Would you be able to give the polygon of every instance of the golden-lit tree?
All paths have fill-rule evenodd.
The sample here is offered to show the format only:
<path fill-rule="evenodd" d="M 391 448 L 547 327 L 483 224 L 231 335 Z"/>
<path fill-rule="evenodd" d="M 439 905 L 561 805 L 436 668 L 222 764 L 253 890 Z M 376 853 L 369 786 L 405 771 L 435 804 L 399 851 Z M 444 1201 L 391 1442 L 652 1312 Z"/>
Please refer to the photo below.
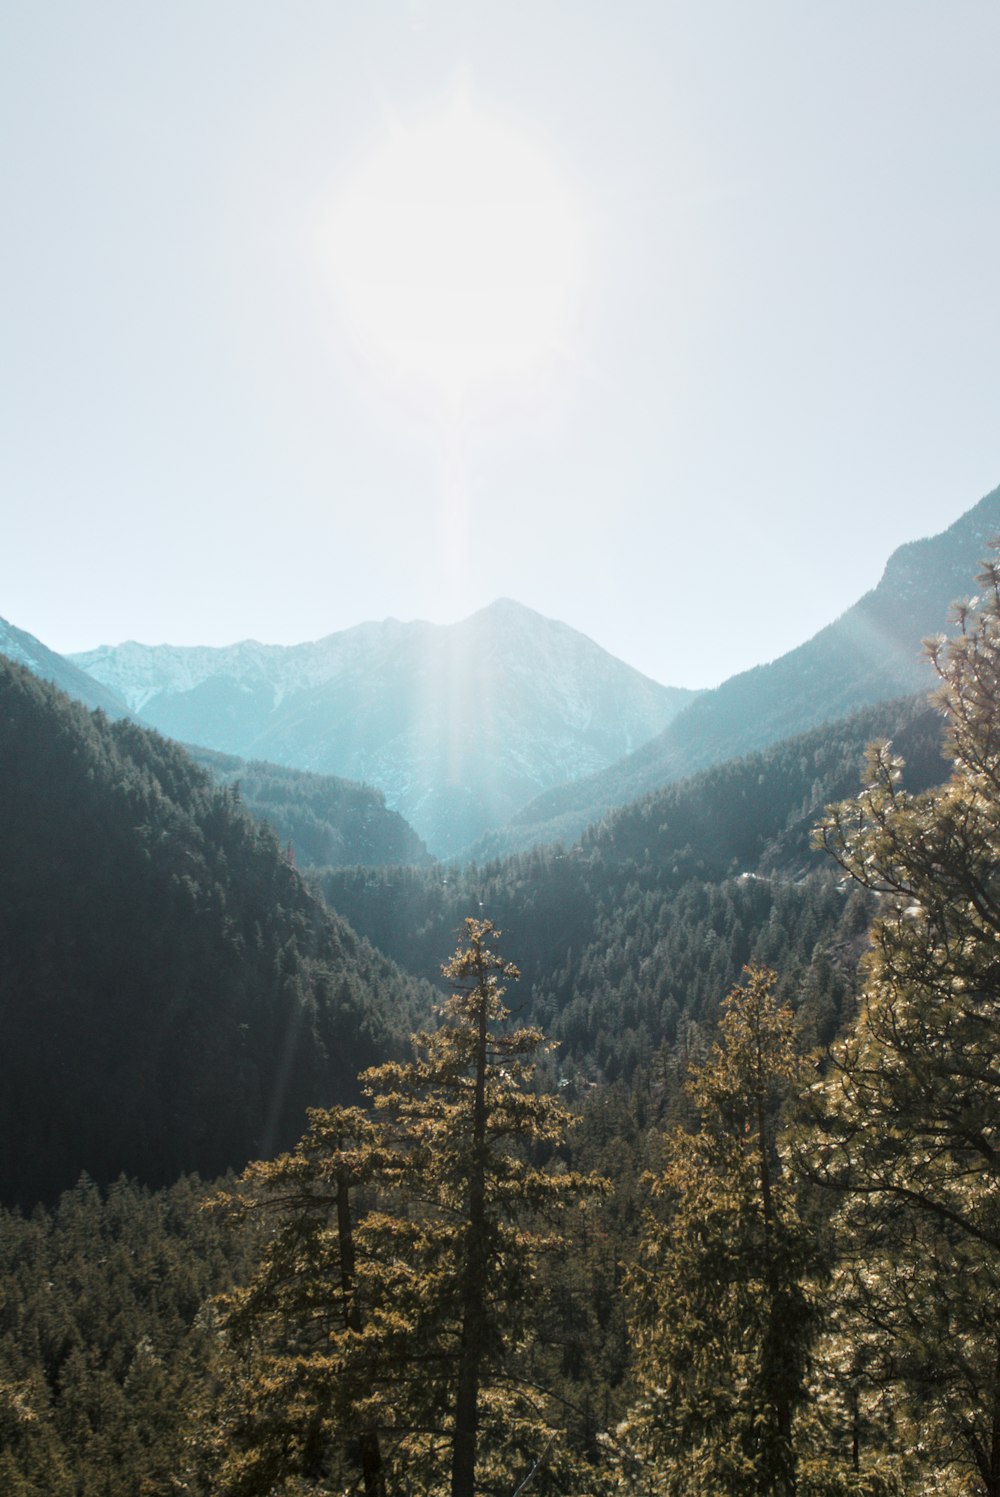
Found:
<path fill-rule="evenodd" d="M 301 1476 L 350 1486 L 360 1472 L 366 1497 L 382 1497 L 386 1489 L 379 1431 L 383 1418 L 381 1391 L 385 1383 L 386 1334 L 382 1321 L 392 1282 L 358 1247 L 355 1221 L 357 1192 L 376 1178 L 385 1163 L 380 1130 L 357 1108 L 310 1111 L 308 1130 L 293 1152 L 249 1166 L 235 1191 L 214 1202 L 264 1234 L 263 1250 L 251 1281 L 219 1302 L 227 1343 L 226 1388 L 214 1437 L 222 1451 L 221 1490 L 234 1494 L 262 1494 L 283 1490 L 283 1483 Z"/>
<path fill-rule="evenodd" d="M 813 1096 L 818 1131 L 810 1154 L 813 1173 L 845 1198 L 840 1220 L 850 1270 L 841 1277 L 872 1388 L 894 1386 L 902 1405 L 908 1395 L 914 1457 L 923 1463 L 925 1490 L 954 1476 L 955 1490 L 1000 1493 L 1000 566 L 993 562 L 981 573 L 982 602 L 959 613 L 959 636 L 932 645 L 953 768 L 947 784 L 918 796 L 907 794 L 888 744 L 871 750 L 866 786 L 856 799 L 829 809 L 817 837 L 855 882 L 879 896 L 857 1022 L 835 1052 L 835 1065 Z"/>
<path fill-rule="evenodd" d="M 788 1497 L 796 1491 L 796 1413 L 805 1396 L 806 1353 L 814 1314 L 806 1287 L 813 1241 L 799 1216 L 795 1189 L 782 1165 L 776 1142 L 779 1109 L 801 1074 L 792 1039 L 792 1015 L 774 1000 L 774 973 L 754 966 L 725 1001 L 718 1039 L 705 1063 L 692 1068 L 686 1089 L 699 1121 L 694 1131 L 678 1126 L 663 1140 L 664 1164 L 651 1183 L 657 1209 L 648 1215 L 640 1260 L 631 1273 L 639 1398 L 617 1436 L 625 1485 L 667 1497 Z"/>
<path fill-rule="evenodd" d="M 397 1147 L 393 1186 L 418 1230 L 414 1292 L 428 1419 L 440 1438 L 409 1441 L 411 1471 L 419 1464 L 428 1469 L 427 1490 L 437 1490 L 434 1473 L 445 1451 L 452 1497 L 508 1493 L 533 1469 L 538 1488 L 545 1484 L 541 1467 L 568 1459 L 558 1448 L 559 1414 L 547 1395 L 534 1331 L 542 1311 L 538 1270 L 541 1256 L 561 1250 L 558 1216 L 587 1193 L 604 1189 L 606 1182 L 562 1169 L 557 1155 L 571 1118 L 557 1098 L 533 1089 L 534 1060 L 547 1046 L 538 1028 L 509 1028 L 504 984 L 519 974 L 490 944 L 499 934 L 488 920 L 466 920 L 466 941 L 442 970 L 453 988 L 434 1031 L 414 1036 L 414 1060 L 370 1070 L 362 1080 Z"/>
<path fill-rule="evenodd" d="M 217 1437 L 229 1452 L 222 1471 L 222 1491 L 243 1496 L 299 1490 L 289 1482 L 306 1477 L 318 1493 L 346 1490 L 360 1475 L 368 1497 L 394 1492 L 510 1495 L 528 1475 L 539 1492 L 574 1461 L 560 1441 L 560 1413 L 547 1388 L 546 1358 L 537 1333 L 545 1312 L 544 1257 L 562 1252 L 559 1216 L 607 1182 L 570 1172 L 559 1158 L 571 1116 L 558 1100 L 533 1088 L 534 1058 L 547 1047 L 539 1030 L 509 1026 L 503 985 L 518 973 L 490 944 L 499 935 L 489 921 L 466 920 L 466 940 L 443 970 L 452 988 L 434 1029 L 413 1036 L 413 1059 L 373 1068 L 360 1078 L 373 1112 L 344 1109 L 311 1113 L 310 1130 L 293 1153 L 246 1171 L 231 1209 L 275 1220 L 257 1271 L 247 1288 L 231 1296 L 222 1313 L 229 1350 L 228 1385 Z"/>

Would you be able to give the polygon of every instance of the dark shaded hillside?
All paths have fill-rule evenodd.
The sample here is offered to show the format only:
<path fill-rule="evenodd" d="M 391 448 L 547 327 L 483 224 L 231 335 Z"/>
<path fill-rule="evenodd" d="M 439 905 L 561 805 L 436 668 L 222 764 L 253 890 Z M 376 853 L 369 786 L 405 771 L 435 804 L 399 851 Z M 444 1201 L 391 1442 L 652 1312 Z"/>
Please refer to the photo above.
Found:
<path fill-rule="evenodd" d="M 904 545 L 893 554 L 877 587 L 813 638 L 777 660 L 731 678 L 715 690 L 703 693 L 656 737 L 620 762 L 581 781 L 546 791 L 514 816 L 508 826 L 482 840 L 472 852 L 481 857 L 553 840 L 571 840 L 608 811 L 706 767 L 767 746 L 824 723 L 831 723 L 862 707 L 933 686 L 935 679 L 922 651 L 923 638 L 946 630 L 952 602 L 969 596 L 972 581 L 993 537 L 1000 532 L 1000 488 L 992 491 L 941 535 Z"/>
<path fill-rule="evenodd" d="M 320 775 L 259 761 L 249 761 L 207 749 L 187 745 L 188 754 L 220 784 L 238 786 L 240 797 L 253 816 L 268 822 L 282 846 L 290 846 L 296 864 L 318 866 L 421 864 L 431 861 L 425 845 L 401 815 L 386 808 L 384 793 L 372 787 L 329 775 Z"/>
<path fill-rule="evenodd" d="M 498 924 L 525 977 L 521 988 L 529 1015 L 564 1045 L 559 1064 L 608 1077 L 629 1076 L 661 1046 L 675 1043 L 682 1020 L 713 1016 L 718 1002 L 752 957 L 777 965 L 795 1007 L 807 1006 L 815 1035 L 829 1038 L 850 985 L 853 962 L 837 967 L 829 951 L 857 939 L 868 918 L 864 904 L 846 902 L 834 869 L 808 846 L 811 829 L 825 804 L 856 792 L 867 743 L 888 736 L 908 762 L 907 784 L 916 791 L 945 778 L 940 717 L 920 696 L 866 710 L 842 722 L 710 770 L 616 812 L 571 849 L 546 848 L 462 870 L 333 870 L 320 876 L 325 895 L 359 930 L 410 970 L 429 976 L 466 910 L 481 910 Z"/>
<path fill-rule="evenodd" d="M 272 833 L 257 826 L 232 792 L 215 787 L 180 748 L 126 720 L 114 723 L 75 704 L 19 667 L 0 659 L 0 1188 L 5 1199 L 31 1201 L 72 1183 L 83 1168 L 100 1181 L 124 1171 L 156 1184 L 192 1168 L 214 1174 L 298 1136 L 304 1105 L 350 1094 L 359 1066 L 380 1056 L 396 1024 L 407 1032 L 414 987 L 317 902 L 279 852 Z"/>

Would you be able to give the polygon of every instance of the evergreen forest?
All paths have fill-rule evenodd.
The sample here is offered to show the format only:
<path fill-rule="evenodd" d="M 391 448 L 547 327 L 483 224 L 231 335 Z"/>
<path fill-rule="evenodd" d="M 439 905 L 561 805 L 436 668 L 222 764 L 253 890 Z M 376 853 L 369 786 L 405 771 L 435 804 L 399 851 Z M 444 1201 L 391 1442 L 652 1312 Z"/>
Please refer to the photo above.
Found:
<path fill-rule="evenodd" d="M 938 693 L 883 703 L 650 793 L 589 828 L 579 840 L 458 867 L 432 862 L 373 798 L 321 778 L 189 752 L 132 721 L 89 711 L 0 657 L 0 1108 L 0 1490 L 15 1497 L 445 1497 L 1000 1497 L 1000 726 L 1000 562 L 988 563 L 954 636 L 931 647 Z M 343 850 L 378 832 L 380 851 L 350 866 Z"/>
<path fill-rule="evenodd" d="M 431 861 L 426 847 L 401 815 L 386 808 L 384 794 L 369 786 L 330 775 L 315 774 L 261 761 L 247 761 L 218 751 L 189 746 L 188 754 L 220 784 L 237 787 L 244 804 L 258 820 L 266 821 L 283 847 L 292 847 L 296 862 L 315 866 L 423 864 Z"/>

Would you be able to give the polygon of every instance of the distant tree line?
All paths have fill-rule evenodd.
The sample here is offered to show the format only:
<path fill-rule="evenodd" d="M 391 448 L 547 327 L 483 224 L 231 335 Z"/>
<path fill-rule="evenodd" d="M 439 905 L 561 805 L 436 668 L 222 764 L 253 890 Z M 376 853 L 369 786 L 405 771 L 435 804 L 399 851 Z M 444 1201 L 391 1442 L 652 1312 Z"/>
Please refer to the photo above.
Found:
<path fill-rule="evenodd" d="M 232 755 L 197 747 L 188 747 L 189 755 L 218 783 L 236 787 L 245 806 L 257 819 L 266 821 L 298 866 L 385 865 L 419 865 L 433 861 L 421 839 L 400 814 L 387 808 L 381 790 L 332 775 L 312 773 L 261 761 L 246 761 Z"/>
<path fill-rule="evenodd" d="M 796 1009 L 816 1043 L 832 1039 L 852 998 L 856 960 L 873 905 L 860 889 L 851 894 L 810 842 L 813 825 L 826 804 L 852 793 L 870 741 L 890 737 L 906 760 L 907 784 L 917 792 L 946 779 L 941 717 L 920 697 L 868 709 L 845 721 L 709 771 L 613 813 L 572 848 L 542 848 L 479 866 L 326 870 L 311 877 L 329 903 L 360 932 L 412 974 L 433 980 L 439 958 L 468 910 L 484 910 L 516 938 L 523 977 L 520 1011 L 558 1040 L 560 1072 L 582 1082 L 637 1079 L 673 1050 L 685 1025 L 717 1020 L 721 998 L 752 960 L 779 970 L 782 996 L 796 995 Z"/>

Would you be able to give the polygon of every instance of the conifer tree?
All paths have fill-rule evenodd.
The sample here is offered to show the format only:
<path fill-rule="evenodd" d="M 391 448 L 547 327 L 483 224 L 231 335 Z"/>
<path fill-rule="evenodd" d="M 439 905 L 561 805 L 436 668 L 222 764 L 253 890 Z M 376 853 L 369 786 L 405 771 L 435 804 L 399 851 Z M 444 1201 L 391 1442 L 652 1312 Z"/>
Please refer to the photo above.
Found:
<path fill-rule="evenodd" d="M 534 1059 L 547 1048 L 540 1029 L 506 1026 L 505 983 L 519 974 L 489 943 L 500 935 L 489 920 L 465 921 L 466 942 L 442 969 L 453 988 L 434 1031 L 414 1036 L 414 1060 L 370 1070 L 362 1079 L 397 1146 L 393 1183 L 418 1230 L 411 1241 L 420 1268 L 412 1314 L 425 1406 L 425 1428 L 438 1435 L 409 1442 L 409 1470 L 426 1469 L 427 1490 L 440 1490 L 432 1471 L 446 1456 L 451 1497 L 487 1493 L 510 1494 L 520 1479 L 534 1473 L 567 1457 L 556 1451 L 560 1424 L 545 1392 L 544 1370 L 533 1331 L 539 1315 L 537 1270 L 541 1255 L 559 1251 L 558 1215 L 587 1192 L 604 1190 L 606 1182 L 562 1169 L 554 1152 L 563 1141 L 571 1117 L 556 1097 L 533 1090 Z"/>
<path fill-rule="evenodd" d="M 309 1112 L 309 1129 L 292 1153 L 247 1167 L 236 1191 L 216 1200 L 233 1216 L 246 1222 L 263 1219 L 268 1236 L 251 1282 L 221 1300 L 221 1316 L 229 1347 L 228 1389 L 214 1438 L 223 1451 L 221 1490 L 242 1497 L 273 1492 L 289 1476 L 351 1480 L 360 1472 L 366 1497 L 385 1497 L 385 1476 L 378 1430 L 380 1414 L 378 1357 L 385 1349 L 371 1319 L 385 1293 L 357 1263 L 355 1193 L 375 1177 L 383 1162 L 379 1131 L 361 1110 L 343 1107 Z"/>
<path fill-rule="evenodd" d="M 856 1268 L 842 1276 L 873 1380 L 910 1395 L 914 1457 L 924 1464 L 924 1489 L 956 1470 L 961 1490 L 1000 1495 L 1000 1015 L 1000 567 L 994 560 L 978 578 L 985 593 L 980 606 L 958 611 L 959 637 L 929 647 L 940 678 L 952 775 L 945 786 L 913 797 L 900 787 L 900 765 L 886 744 L 872 749 L 865 788 L 855 800 L 830 808 L 817 836 L 855 882 L 879 896 L 856 1025 L 835 1051 L 835 1067 L 814 1095 L 818 1140 L 812 1147 L 812 1171 L 846 1198 L 840 1221 L 845 1253 Z"/>
<path fill-rule="evenodd" d="M 310 1130 L 292 1154 L 249 1168 L 230 1207 L 248 1218 L 275 1218 L 254 1279 L 224 1305 L 223 1321 L 231 1351 L 216 1443 L 225 1450 L 221 1489 L 234 1497 L 256 1497 L 297 1488 L 285 1484 L 304 1477 L 319 1491 L 342 1490 L 360 1475 L 367 1497 L 393 1493 L 509 1496 L 530 1475 L 537 1490 L 575 1460 L 560 1444 L 560 1426 L 538 1330 L 545 1312 L 542 1260 L 562 1250 L 559 1215 L 607 1182 L 568 1171 L 558 1159 L 570 1118 L 559 1100 L 533 1089 L 534 1058 L 547 1047 L 539 1030 L 508 1026 L 503 983 L 518 974 L 489 944 L 498 934 L 489 921 L 466 920 L 466 943 L 443 969 L 453 988 L 434 1030 L 413 1036 L 413 1060 L 385 1064 L 361 1076 L 375 1115 L 344 1108 L 310 1114 Z"/>
<path fill-rule="evenodd" d="M 663 1497 L 788 1497 L 796 1491 L 795 1413 L 804 1396 L 805 1360 L 813 1313 L 805 1287 L 812 1247 L 776 1146 L 777 1113 L 801 1073 L 792 1042 L 792 1015 L 774 1001 L 774 973 L 755 966 L 725 1000 L 718 1039 L 707 1060 L 692 1069 L 685 1089 L 699 1121 L 694 1132 L 677 1125 L 664 1141 L 665 1162 L 651 1186 L 664 1215 L 649 1214 L 640 1261 L 630 1275 L 640 1399 L 616 1435 L 626 1452 L 621 1469 L 627 1486 Z"/>

